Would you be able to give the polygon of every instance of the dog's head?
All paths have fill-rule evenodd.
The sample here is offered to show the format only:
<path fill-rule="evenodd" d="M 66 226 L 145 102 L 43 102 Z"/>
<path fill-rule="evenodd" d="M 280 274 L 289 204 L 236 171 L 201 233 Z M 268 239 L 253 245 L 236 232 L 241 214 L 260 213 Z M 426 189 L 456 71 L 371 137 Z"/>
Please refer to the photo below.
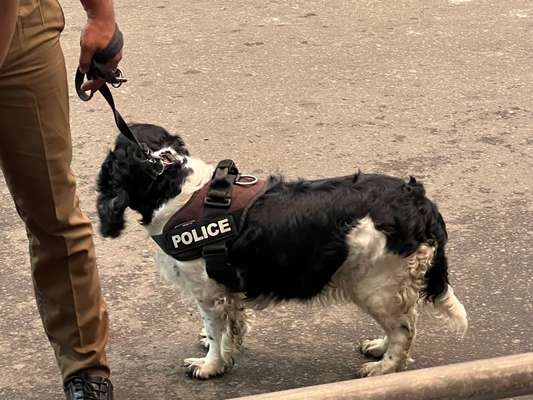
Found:
<path fill-rule="evenodd" d="M 154 177 L 147 162 L 138 146 L 122 135 L 117 138 L 114 149 L 108 154 L 101 167 L 97 182 L 97 189 L 98 193 L 97 206 L 100 223 L 100 231 L 104 237 L 118 237 L 125 226 L 124 213 L 127 207 L 139 212 L 142 217 L 142 223 L 147 224 L 151 222 L 153 212 L 169 199 L 178 195 L 181 191 L 181 186 L 190 171 L 186 165 L 186 158 L 189 154 L 181 137 L 171 134 L 161 127 L 149 124 L 134 124 L 129 126 L 140 142 L 146 144 L 151 151 L 155 152 L 166 149 L 172 151 L 178 160 L 167 167 L 161 175 Z"/>

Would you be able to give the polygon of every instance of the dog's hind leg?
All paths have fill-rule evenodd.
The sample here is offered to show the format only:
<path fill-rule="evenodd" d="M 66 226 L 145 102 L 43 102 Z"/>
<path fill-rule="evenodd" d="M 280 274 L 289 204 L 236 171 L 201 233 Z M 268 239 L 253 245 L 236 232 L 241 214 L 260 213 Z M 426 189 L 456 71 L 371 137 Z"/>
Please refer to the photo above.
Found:
<path fill-rule="evenodd" d="M 400 315 L 372 315 L 385 330 L 387 334 L 386 338 L 367 341 L 363 342 L 361 349 L 364 353 L 377 358 L 382 357 L 381 361 L 369 362 L 364 364 L 359 371 L 360 376 L 369 376 L 380 375 L 392 372 L 400 371 L 406 367 L 408 362 L 411 348 L 415 335 L 416 315 L 416 311 L 413 306 L 408 312 Z"/>
<path fill-rule="evenodd" d="M 417 306 L 421 291 L 424 285 L 424 275 L 431 264 L 434 252 L 432 247 L 422 244 L 413 255 L 406 259 L 389 260 L 377 265 L 373 273 L 366 277 L 366 286 L 374 289 L 370 291 L 362 289 L 366 293 L 364 297 L 359 297 L 359 304 L 364 309 L 380 324 L 387 334 L 386 338 L 362 342 L 361 349 L 363 353 L 377 358 L 382 357 L 381 361 L 365 363 L 360 370 L 360 376 L 380 375 L 404 369 L 410 360 L 410 352 L 415 336 L 417 316 Z"/>

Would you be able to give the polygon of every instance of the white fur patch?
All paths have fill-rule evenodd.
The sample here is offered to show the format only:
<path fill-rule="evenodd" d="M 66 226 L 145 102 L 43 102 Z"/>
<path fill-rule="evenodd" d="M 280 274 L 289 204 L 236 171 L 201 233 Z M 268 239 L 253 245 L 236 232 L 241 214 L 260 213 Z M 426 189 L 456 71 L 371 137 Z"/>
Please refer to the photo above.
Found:
<path fill-rule="evenodd" d="M 203 187 L 211 178 L 215 168 L 199 159 L 190 157 L 183 157 L 186 162 L 185 166 L 192 169 L 193 173 L 187 177 L 182 187 L 182 191 L 179 195 L 163 204 L 159 209 L 154 212 L 151 224 L 146 227 L 151 236 L 162 234 L 161 233 L 167 221 L 171 218 L 174 213 L 187 203 L 193 193 Z"/>

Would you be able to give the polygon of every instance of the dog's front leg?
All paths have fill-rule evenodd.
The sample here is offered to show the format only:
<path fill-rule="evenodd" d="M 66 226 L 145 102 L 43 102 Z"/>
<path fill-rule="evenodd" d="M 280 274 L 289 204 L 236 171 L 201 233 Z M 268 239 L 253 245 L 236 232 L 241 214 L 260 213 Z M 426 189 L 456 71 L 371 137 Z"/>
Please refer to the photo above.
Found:
<path fill-rule="evenodd" d="M 184 360 L 188 370 L 189 375 L 198 379 L 208 379 L 222 374 L 233 366 L 234 360 L 230 357 L 224 357 L 225 352 L 222 346 L 223 335 L 226 329 L 227 322 L 226 303 L 226 298 L 214 298 L 198 300 L 198 305 L 204 324 L 209 349 L 205 358 L 191 358 Z"/>

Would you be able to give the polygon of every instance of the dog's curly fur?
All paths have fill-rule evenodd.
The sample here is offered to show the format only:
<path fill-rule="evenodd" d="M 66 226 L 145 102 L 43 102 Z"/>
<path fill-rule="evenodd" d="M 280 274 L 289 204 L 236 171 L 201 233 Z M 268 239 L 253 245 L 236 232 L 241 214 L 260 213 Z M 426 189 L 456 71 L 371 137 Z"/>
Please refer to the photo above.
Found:
<path fill-rule="evenodd" d="M 363 342 L 361 349 L 365 354 L 382 359 L 362 366 L 361 375 L 376 375 L 400 370 L 406 366 L 415 332 L 418 304 L 430 304 L 434 314 L 443 316 L 460 332 L 464 333 L 467 327 L 466 312 L 448 284 L 448 268 L 445 250 L 447 235 L 444 221 L 435 204 L 426 197 L 424 187 L 412 177 L 407 181 L 385 175 L 357 173 L 351 176 L 311 181 L 307 180 L 289 181 L 279 177 L 269 177 L 266 190 L 249 209 L 246 222 L 229 250 L 228 261 L 237 272 L 244 289 L 242 293 L 232 293 L 223 285 L 207 277 L 203 259 L 181 262 L 163 253 L 158 255 L 157 260 L 162 275 L 180 286 L 197 301 L 204 322 L 209 350 L 205 358 L 185 360 L 191 375 L 198 378 L 207 378 L 221 374 L 232 366 L 246 329 L 244 307 L 261 308 L 284 300 L 319 301 L 325 304 L 331 301 L 351 301 L 371 315 L 384 329 L 387 337 Z M 153 150 L 171 149 L 180 158 L 155 180 L 147 171 L 139 149 L 122 135 L 103 163 L 98 180 L 98 210 L 103 236 L 117 237 L 124 227 L 124 211 L 128 207 L 139 212 L 143 223 L 151 235 L 159 234 L 170 217 L 200 188 L 210 179 L 214 168 L 198 159 L 190 157 L 182 139 L 155 125 L 140 124 L 131 126 L 138 138 Z"/>

